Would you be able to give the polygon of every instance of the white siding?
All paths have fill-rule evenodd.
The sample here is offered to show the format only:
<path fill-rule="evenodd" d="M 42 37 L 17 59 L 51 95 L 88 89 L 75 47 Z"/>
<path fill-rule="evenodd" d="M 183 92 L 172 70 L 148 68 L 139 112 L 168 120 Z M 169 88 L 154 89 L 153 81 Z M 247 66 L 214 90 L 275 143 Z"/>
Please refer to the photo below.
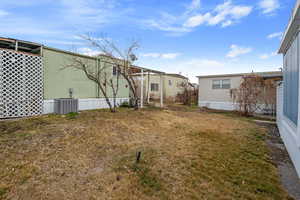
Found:
<path fill-rule="evenodd" d="M 300 177 L 300 146 L 298 141 L 299 135 L 299 130 L 295 124 L 286 117 L 283 113 L 283 85 L 279 85 L 277 89 L 277 124 L 280 132 L 281 138 L 282 138 L 293 163 L 295 167 L 299 177 Z"/>

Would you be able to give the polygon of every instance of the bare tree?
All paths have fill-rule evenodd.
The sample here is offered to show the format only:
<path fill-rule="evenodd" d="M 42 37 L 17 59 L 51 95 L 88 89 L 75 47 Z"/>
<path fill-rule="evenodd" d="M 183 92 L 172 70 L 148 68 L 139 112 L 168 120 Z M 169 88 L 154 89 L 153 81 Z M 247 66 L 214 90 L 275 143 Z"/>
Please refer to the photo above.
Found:
<path fill-rule="evenodd" d="M 133 103 L 135 108 L 138 108 L 138 102 L 139 100 L 137 91 L 138 87 L 133 76 L 133 74 L 137 73 L 137 71 L 133 68 L 132 67 L 133 61 L 134 63 L 137 59 L 137 58 L 134 52 L 139 48 L 139 45 L 137 41 L 132 41 L 130 45 L 126 48 L 122 49 L 115 44 L 112 40 L 106 37 L 102 36 L 100 38 L 96 38 L 92 37 L 89 35 L 81 35 L 80 37 L 85 40 L 93 47 L 97 49 L 104 54 L 101 55 L 107 56 L 110 62 L 112 62 L 118 69 L 118 73 L 125 79 L 128 84 L 129 88 L 131 92 Z"/>
<path fill-rule="evenodd" d="M 179 86 L 182 90 L 182 92 L 179 92 L 176 96 L 176 101 L 177 101 L 184 104 L 185 105 L 191 106 L 192 104 L 196 104 L 197 102 L 198 92 L 190 82 L 182 82 Z"/>
<path fill-rule="evenodd" d="M 275 115 L 276 113 L 276 94 L 277 86 L 276 81 L 281 80 L 280 79 L 275 79 L 277 78 L 273 79 L 269 79 L 264 81 L 264 88 L 262 101 L 265 109 L 267 110 L 265 111 L 271 114 L 271 115 Z"/>
<path fill-rule="evenodd" d="M 112 90 L 113 100 L 113 108 L 114 112 L 116 111 L 117 103 L 116 101 L 119 89 L 119 88 L 120 73 L 117 67 L 114 69 L 112 70 L 114 70 L 113 75 L 117 76 L 116 77 L 115 79 L 111 78 L 109 79 L 108 84 Z M 105 74 L 105 78 L 107 81 L 106 77 L 107 77 Z"/>
<path fill-rule="evenodd" d="M 119 86 L 119 76 L 116 77 L 116 79 L 109 73 L 111 75 L 108 75 L 108 72 L 111 72 L 111 66 L 109 66 L 105 63 L 101 63 L 97 59 L 97 63 L 95 68 L 95 63 L 92 63 L 85 59 L 74 56 L 72 56 L 69 60 L 68 64 L 64 65 L 62 69 L 71 68 L 82 71 L 88 79 L 94 82 L 104 97 L 109 108 L 111 112 L 115 112 L 117 107 L 116 102 L 116 97 L 118 92 Z M 113 104 L 111 103 L 110 98 L 107 91 L 107 86 L 109 86 L 112 88 L 113 98 L 114 99 Z"/>
<path fill-rule="evenodd" d="M 250 116 L 254 114 L 259 108 L 261 106 L 264 88 L 265 83 L 263 78 L 259 76 L 252 74 L 254 75 L 244 76 L 242 82 L 239 87 L 240 88 L 231 89 L 230 93 L 233 100 L 238 106 L 238 110 L 244 115 L 246 116 Z"/>

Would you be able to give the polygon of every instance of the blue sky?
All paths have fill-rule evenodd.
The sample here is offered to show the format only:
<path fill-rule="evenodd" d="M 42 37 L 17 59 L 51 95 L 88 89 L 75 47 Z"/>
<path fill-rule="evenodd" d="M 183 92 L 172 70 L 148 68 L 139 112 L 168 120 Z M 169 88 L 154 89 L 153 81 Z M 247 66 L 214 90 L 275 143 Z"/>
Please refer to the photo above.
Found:
<path fill-rule="evenodd" d="M 121 46 L 125 46 L 133 39 L 139 40 L 141 46 L 137 53 L 139 59 L 136 64 L 146 67 L 173 73 L 181 73 L 187 76 L 195 83 L 195 76 L 200 75 L 259 71 L 278 70 L 282 65 L 282 57 L 276 53 L 280 43 L 281 36 L 288 22 L 295 0 L 178 0 L 36 0 L 1 0 L 0 9 L 0 19 L 1 23 L 0 36 L 15 38 L 37 42 L 53 47 L 69 50 L 76 50 L 85 54 L 91 54 L 98 53 L 77 36 L 81 34 L 90 33 L 96 36 L 104 34 L 111 38 Z"/>

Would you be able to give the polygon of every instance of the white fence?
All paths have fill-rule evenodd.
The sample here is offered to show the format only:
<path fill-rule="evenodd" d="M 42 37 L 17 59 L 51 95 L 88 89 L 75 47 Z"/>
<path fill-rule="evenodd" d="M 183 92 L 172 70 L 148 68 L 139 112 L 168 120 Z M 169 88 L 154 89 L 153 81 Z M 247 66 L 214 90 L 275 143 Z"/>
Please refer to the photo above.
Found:
<path fill-rule="evenodd" d="M 286 117 L 285 116 L 283 112 L 283 86 L 282 84 L 277 87 L 277 124 L 281 137 L 282 138 L 288 152 L 295 167 L 299 177 L 300 177 L 300 151 L 299 136 L 299 132 L 297 126 L 290 120 Z"/>
<path fill-rule="evenodd" d="M 78 102 L 79 103 L 78 108 L 80 111 L 85 110 L 101 109 L 105 108 L 109 108 L 105 98 L 90 98 L 88 99 L 79 99 Z M 43 114 L 55 113 L 54 112 L 54 100 L 45 100 L 44 103 L 44 107 Z M 129 98 L 118 98 L 116 99 L 117 105 L 121 105 L 124 102 L 129 102 Z M 113 98 L 111 98 L 110 101 L 113 105 Z"/>

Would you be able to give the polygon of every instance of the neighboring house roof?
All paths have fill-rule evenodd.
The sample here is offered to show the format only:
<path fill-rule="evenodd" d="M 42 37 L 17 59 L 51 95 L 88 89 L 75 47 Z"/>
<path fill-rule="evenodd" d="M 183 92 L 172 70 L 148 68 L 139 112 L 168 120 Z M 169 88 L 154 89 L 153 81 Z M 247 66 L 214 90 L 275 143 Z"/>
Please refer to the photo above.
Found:
<path fill-rule="evenodd" d="M 167 73 L 164 75 L 171 76 L 184 79 L 188 79 L 188 78 L 180 74 L 171 73 Z"/>
<path fill-rule="evenodd" d="M 298 32 L 300 24 L 300 0 L 297 0 L 294 8 L 291 15 L 290 19 L 283 36 L 280 47 L 278 53 L 286 53 L 286 52 L 290 45 L 293 39 L 294 35 Z"/>
<path fill-rule="evenodd" d="M 188 78 L 182 75 L 178 74 L 163 73 L 160 73 L 165 76 L 170 76 L 184 79 L 188 80 Z M 137 73 L 133 75 L 137 76 L 140 76 L 142 74 L 140 73 Z M 158 76 L 161 74 L 149 74 L 152 76 Z M 143 75 L 146 76 L 146 74 Z"/>
<path fill-rule="evenodd" d="M 226 77 L 243 76 L 256 75 L 260 76 L 265 78 L 282 77 L 282 72 L 280 71 L 272 71 L 268 72 L 261 72 L 245 73 L 229 74 L 212 75 L 196 76 L 199 78 L 217 78 Z"/>

